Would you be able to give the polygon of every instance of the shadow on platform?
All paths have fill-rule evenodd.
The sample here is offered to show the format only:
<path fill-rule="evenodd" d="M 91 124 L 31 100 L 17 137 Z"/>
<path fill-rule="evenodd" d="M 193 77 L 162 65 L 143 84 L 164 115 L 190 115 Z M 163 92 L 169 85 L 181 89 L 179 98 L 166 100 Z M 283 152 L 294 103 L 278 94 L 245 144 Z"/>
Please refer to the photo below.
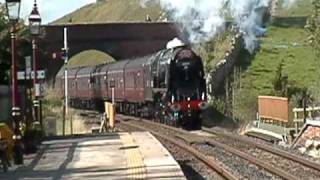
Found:
<path fill-rule="evenodd" d="M 105 136 L 68 138 L 64 139 L 54 140 L 44 142 L 37 154 L 25 156 L 25 165 L 11 169 L 7 174 L 0 174 L 0 179 L 10 180 L 31 179 L 50 179 L 54 180 L 65 179 L 128 179 L 128 177 L 139 177 L 143 175 L 151 177 L 147 179 L 180 179 L 184 177 L 179 174 L 181 170 L 180 170 L 179 166 L 164 163 L 160 165 L 147 166 L 151 170 L 145 174 L 141 174 L 140 169 L 147 168 L 144 166 L 139 166 L 127 167 L 127 158 L 125 154 L 125 150 L 120 150 L 123 145 L 119 134 L 118 136 Z"/>

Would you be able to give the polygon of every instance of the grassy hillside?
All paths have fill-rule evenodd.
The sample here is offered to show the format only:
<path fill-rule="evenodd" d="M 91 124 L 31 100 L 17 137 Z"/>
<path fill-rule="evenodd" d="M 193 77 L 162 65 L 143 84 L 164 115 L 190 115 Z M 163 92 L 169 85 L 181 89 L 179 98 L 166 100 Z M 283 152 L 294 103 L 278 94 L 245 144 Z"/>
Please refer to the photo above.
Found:
<path fill-rule="evenodd" d="M 153 21 L 158 20 L 162 13 L 159 4 L 152 3 L 148 3 L 146 8 L 142 8 L 140 4 L 140 0 L 97 0 L 97 2 L 83 7 L 78 10 L 67 15 L 58 20 L 55 21 L 51 24 L 75 23 L 94 23 L 117 22 L 121 22 L 134 21 L 138 22 L 141 21 L 145 21 L 146 15 L 149 15 Z"/>
<path fill-rule="evenodd" d="M 312 0 L 296 0 L 296 3 L 291 6 L 293 7 L 287 8 L 283 7 L 279 8 L 276 14 L 278 16 L 288 17 L 293 16 L 309 16 L 311 12 L 312 6 Z"/>
<path fill-rule="evenodd" d="M 103 52 L 95 50 L 86 50 L 74 56 L 69 60 L 68 67 L 70 68 L 82 66 L 92 66 L 100 64 L 115 62 L 115 59 Z"/>
<path fill-rule="evenodd" d="M 273 82 L 277 75 L 277 70 L 282 63 L 282 75 L 288 77 L 288 88 L 295 89 L 312 89 L 316 86 L 315 82 L 319 81 L 319 75 L 320 73 L 318 60 L 315 56 L 312 48 L 305 43 L 307 36 L 307 34 L 304 29 L 269 27 L 268 33 L 267 37 L 261 39 L 261 49 L 252 60 L 250 65 L 245 69 L 241 75 L 241 88 L 236 93 L 236 112 L 237 116 L 243 116 L 242 118 L 250 120 L 255 117 L 257 98 L 258 95 L 276 95 Z"/>
<path fill-rule="evenodd" d="M 302 90 L 307 90 L 313 99 L 313 104 L 319 103 L 320 95 L 319 87 L 320 85 L 320 63 L 313 50 L 306 42 L 308 35 L 304 28 L 270 26 L 266 37 L 260 39 L 261 44 L 261 48 L 255 55 L 251 56 L 244 53 L 239 57 L 242 61 L 241 66 L 241 71 L 234 83 L 235 91 L 234 112 L 237 119 L 248 121 L 255 119 L 257 111 L 257 97 L 260 95 L 280 95 L 274 84 L 278 76 L 281 68 L 282 79 L 288 77 L 283 86 L 287 96 L 289 96 L 291 109 L 293 107 L 300 106 L 301 94 Z M 285 17 L 309 16 L 312 8 L 311 0 L 298 0 L 290 9 L 280 8 L 277 11 L 276 16 Z"/>
<path fill-rule="evenodd" d="M 140 4 L 140 0 L 97 0 L 97 2 L 85 6 L 76 11 L 69 14 L 51 23 L 53 24 L 72 23 L 95 23 L 114 22 L 141 21 L 145 21 L 147 13 L 151 18 L 154 21 L 160 20 L 165 18 L 165 15 L 161 9 L 160 5 L 152 1 L 146 4 L 147 6 L 146 8 L 142 8 Z M 283 7 L 279 4 L 276 15 L 285 17 L 298 16 L 306 16 L 310 15 L 311 5 L 311 0 L 296 0 L 296 2 L 293 6 L 289 8 Z"/>
<path fill-rule="evenodd" d="M 260 92 L 268 93 L 272 92 L 272 87 L 271 80 L 278 66 L 282 63 L 284 63 L 283 74 L 287 74 L 290 82 L 300 87 L 306 87 L 310 86 L 312 82 L 316 80 L 315 74 L 316 70 L 315 62 L 315 58 L 313 55 L 312 48 L 305 44 L 305 40 L 307 35 L 303 29 L 282 28 L 274 27 L 270 27 L 268 36 L 262 39 L 262 43 L 261 50 L 259 51 L 245 75 L 250 83 L 254 84 L 254 89 Z"/>

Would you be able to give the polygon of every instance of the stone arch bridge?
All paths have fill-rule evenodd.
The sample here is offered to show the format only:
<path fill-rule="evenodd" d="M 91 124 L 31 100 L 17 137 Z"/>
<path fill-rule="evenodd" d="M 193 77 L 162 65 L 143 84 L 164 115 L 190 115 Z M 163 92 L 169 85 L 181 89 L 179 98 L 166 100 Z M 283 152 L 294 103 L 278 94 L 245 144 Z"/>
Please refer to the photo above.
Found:
<path fill-rule="evenodd" d="M 44 49 L 47 53 L 47 57 L 42 61 L 41 66 L 47 70 L 47 79 L 52 79 L 62 66 L 64 61 L 60 60 L 52 60 L 52 54 L 56 52 L 60 52 L 63 45 L 63 31 L 64 27 L 68 27 L 69 58 L 84 50 L 93 49 L 99 50 L 108 54 L 117 60 L 126 59 L 151 54 L 161 49 L 165 48 L 167 42 L 175 37 L 179 37 L 183 39 L 182 35 L 173 23 L 154 23 L 146 22 L 144 23 L 117 23 L 95 24 L 76 24 L 54 25 L 50 25 L 44 26 L 44 31 L 43 35 L 40 39 L 40 47 Z"/>

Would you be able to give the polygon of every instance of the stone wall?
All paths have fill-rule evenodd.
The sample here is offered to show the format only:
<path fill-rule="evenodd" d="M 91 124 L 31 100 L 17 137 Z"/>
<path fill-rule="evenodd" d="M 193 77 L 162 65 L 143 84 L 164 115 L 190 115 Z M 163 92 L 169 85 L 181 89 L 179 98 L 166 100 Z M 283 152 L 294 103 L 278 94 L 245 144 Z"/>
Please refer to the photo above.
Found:
<path fill-rule="evenodd" d="M 301 131 L 299 135 L 293 144 L 293 147 L 299 150 L 301 153 L 310 155 L 311 156 L 316 158 L 320 158 L 320 121 L 315 121 L 311 122 L 307 122 L 305 126 Z"/>
<path fill-rule="evenodd" d="M 208 74 L 207 81 L 208 90 L 209 96 L 214 96 L 214 93 L 218 91 L 221 86 L 223 85 L 224 81 L 226 78 L 232 71 L 238 59 L 237 57 L 239 56 L 240 52 L 243 47 L 243 41 L 242 37 L 240 33 L 236 33 L 231 42 L 230 42 L 232 45 L 229 51 L 226 52 L 225 57 L 225 58 L 218 62 L 214 70 Z"/>

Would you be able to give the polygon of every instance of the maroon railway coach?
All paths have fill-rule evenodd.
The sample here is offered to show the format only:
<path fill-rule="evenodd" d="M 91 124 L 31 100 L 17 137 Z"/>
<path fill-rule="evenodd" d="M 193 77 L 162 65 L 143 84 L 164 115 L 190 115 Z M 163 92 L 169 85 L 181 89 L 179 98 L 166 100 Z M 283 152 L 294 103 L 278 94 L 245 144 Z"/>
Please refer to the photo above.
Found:
<path fill-rule="evenodd" d="M 120 61 L 113 63 L 89 67 L 76 68 L 71 70 L 68 77 L 69 81 L 70 103 L 73 106 L 79 108 L 87 108 L 103 110 L 103 101 L 112 101 L 112 88 L 114 88 L 114 97 L 117 112 L 136 116 L 152 118 L 167 124 L 181 126 L 188 128 L 195 129 L 201 128 L 201 112 L 207 107 L 206 98 L 206 87 L 204 77 L 204 73 L 202 60 L 188 46 L 178 46 L 165 49 L 149 56 Z M 56 78 L 57 88 L 63 88 L 63 80 L 62 73 L 59 73 Z"/>

